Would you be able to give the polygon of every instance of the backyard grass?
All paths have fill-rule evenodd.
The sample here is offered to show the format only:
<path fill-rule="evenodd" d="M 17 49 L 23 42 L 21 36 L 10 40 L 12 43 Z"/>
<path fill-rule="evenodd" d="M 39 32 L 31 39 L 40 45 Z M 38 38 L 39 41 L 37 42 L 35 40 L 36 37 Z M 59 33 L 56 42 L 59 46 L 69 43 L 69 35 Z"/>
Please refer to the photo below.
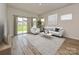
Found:
<path fill-rule="evenodd" d="M 17 28 L 17 32 L 26 32 L 27 30 L 27 24 L 18 24 Z"/>

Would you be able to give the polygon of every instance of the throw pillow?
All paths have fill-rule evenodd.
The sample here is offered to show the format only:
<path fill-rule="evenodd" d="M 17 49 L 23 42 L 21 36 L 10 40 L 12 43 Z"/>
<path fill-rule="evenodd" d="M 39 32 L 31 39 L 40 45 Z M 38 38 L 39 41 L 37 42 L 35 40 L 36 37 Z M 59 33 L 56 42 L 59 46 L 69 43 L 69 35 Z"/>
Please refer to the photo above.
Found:
<path fill-rule="evenodd" d="M 55 31 L 58 32 L 59 32 L 60 29 L 59 28 L 55 28 Z"/>

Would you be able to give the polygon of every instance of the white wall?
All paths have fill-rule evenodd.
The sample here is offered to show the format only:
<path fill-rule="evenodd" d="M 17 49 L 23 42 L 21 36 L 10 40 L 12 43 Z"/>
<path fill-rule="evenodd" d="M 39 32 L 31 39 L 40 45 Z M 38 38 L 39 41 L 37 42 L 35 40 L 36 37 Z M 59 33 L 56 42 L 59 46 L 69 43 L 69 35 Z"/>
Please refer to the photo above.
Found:
<path fill-rule="evenodd" d="M 7 36 L 7 5 L 3 3 L 0 3 L 0 24 L 4 24 L 4 34 L 6 38 Z M 6 39 L 6 41 L 7 41 L 7 40 Z"/>
<path fill-rule="evenodd" d="M 41 15 L 44 16 L 46 19 L 47 20 L 48 15 L 55 14 L 55 13 L 58 14 L 58 19 L 57 23 L 58 25 L 56 26 L 64 27 L 65 31 L 65 36 L 70 38 L 77 39 L 79 40 L 79 4 L 74 4 L 70 6 L 69 6 L 59 9 L 58 9 L 47 14 Z M 67 20 L 63 21 L 65 20 L 61 21 L 60 16 L 64 14 L 70 14 L 68 13 L 72 13 L 72 20 L 65 21 Z"/>
<path fill-rule="evenodd" d="M 27 12 L 17 9 L 13 8 L 8 6 L 8 31 L 10 36 L 13 36 L 14 30 L 14 15 L 27 17 L 37 17 L 37 15 Z"/>

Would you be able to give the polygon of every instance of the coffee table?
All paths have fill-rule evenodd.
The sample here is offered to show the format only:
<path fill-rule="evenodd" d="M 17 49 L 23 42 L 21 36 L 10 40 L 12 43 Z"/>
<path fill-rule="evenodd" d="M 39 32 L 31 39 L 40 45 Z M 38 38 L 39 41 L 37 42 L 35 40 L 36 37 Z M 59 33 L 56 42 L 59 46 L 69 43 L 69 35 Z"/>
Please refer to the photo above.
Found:
<path fill-rule="evenodd" d="M 42 32 L 41 35 L 42 36 L 47 37 L 45 38 L 49 38 L 53 37 L 51 33 L 46 33 Z"/>

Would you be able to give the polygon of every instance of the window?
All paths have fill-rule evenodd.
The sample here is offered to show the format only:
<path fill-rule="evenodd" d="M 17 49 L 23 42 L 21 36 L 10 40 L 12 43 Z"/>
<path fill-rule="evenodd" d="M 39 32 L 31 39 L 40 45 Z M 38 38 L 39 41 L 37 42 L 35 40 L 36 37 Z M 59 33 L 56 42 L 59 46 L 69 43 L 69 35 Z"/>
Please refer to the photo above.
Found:
<path fill-rule="evenodd" d="M 33 18 L 33 22 L 36 22 L 36 18 Z"/>
<path fill-rule="evenodd" d="M 36 22 L 37 22 L 35 17 L 34 19 L 33 17 L 33 26 L 36 27 Z"/>
<path fill-rule="evenodd" d="M 72 13 L 68 14 L 66 14 L 61 16 L 61 20 L 72 20 Z"/>
<path fill-rule="evenodd" d="M 43 18 L 41 18 L 42 25 L 44 25 L 45 19 Z"/>
<path fill-rule="evenodd" d="M 17 34 L 20 34 L 27 33 L 27 18 L 21 17 L 17 17 L 17 29 L 16 27 L 17 31 Z"/>
<path fill-rule="evenodd" d="M 54 15 L 49 15 L 48 18 L 48 26 L 57 25 L 57 14 L 52 14 Z"/>

